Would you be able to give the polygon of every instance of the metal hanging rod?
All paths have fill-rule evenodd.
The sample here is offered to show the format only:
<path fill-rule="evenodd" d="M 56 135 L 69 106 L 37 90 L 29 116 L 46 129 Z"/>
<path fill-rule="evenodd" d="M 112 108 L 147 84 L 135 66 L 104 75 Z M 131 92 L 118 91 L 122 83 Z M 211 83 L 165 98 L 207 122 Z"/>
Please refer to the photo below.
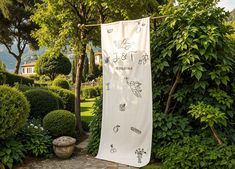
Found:
<path fill-rule="evenodd" d="M 100 24 L 90 24 L 86 25 L 82 24 L 78 24 L 78 27 L 94 27 L 102 25 Z M 169 15 L 162 15 L 164 16 L 150 17 L 150 19 L 160 19 L 165 18 Z"/>

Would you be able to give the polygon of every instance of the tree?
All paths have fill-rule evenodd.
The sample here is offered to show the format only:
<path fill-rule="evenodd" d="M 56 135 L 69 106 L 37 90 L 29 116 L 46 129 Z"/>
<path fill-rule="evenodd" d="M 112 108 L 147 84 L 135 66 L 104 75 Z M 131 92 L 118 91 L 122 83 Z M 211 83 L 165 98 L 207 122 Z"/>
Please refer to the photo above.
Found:
<path fill-rule="evenodd" d="M 154 106 L 155 112 L 176 113 L 186 114 L 191 104 L 195 104 L 199 101 L 203 101 L 207 105 L 215 107 L 211 110 L 218 110 L 217 113 L 226 112 L 226 117 L 230 120 L 229 124 L 234 124 L 234 103 L 232 98 L 234 98 L 234 84 L 235 80 L 233 75 L 235 62 L 234 51 L 235 47 L 228 35 L 232 33 L 231 26 L 224 24 L 230 14 L 215 5 L 217 1 L 211 0 L 204 1 L 190 0 L 179 0 L 179 6 L 161 6 L 161 13 L 168 16 L 157 28 L 152 37 L 152 49 L 153 91 Z"/>
<path fill-rule="evenodd" d="M 6 66 L 3 62 L 3 61 L 0 60 L 0 71 L 6 71 Z"/>
<path fill-rule="evenodd" d="M 151 0 L 141 1 L 137 0 L 129 1 L 122 0 L 118 1 L 108 0 L 59 0 L 61 1 L 53 0 L 43 0 L 41 4 L 37 4 L 36 7 L 37 8 L 35 13 L 32 17 L 32 20 L 41 27 L 32 35 L 38 40 L 40 46 L 44 46 L 48 47 L 51 54 L 52 55 L 59 52 L 65 45 L 69 45 L 72 49 L 76 60 L 76 68 L 75 91 L 75 111 L 77 123 L 77 130 L 81 133 L 83 133 L 81 122 L 80 113 L 80 91 L 81 85 L 82 73 L 86 51 L 86 46 L 89 40 L 95 40 L 99 39 L 100 33 L 96 33 L 100 30 L 96 27 L 94 28 L 90 27 L 86 27 L 83 25 L 92 24 L 98 21 L 98 23 L 103 23 L 106 21 L 110 21 L 122 19 L 130 19 L 136 18 L 143 17 L 146 9 L 142 7 L 147 3 L 154 2 Z"/>
<path fill-rule="evenodd" d="M 84 82 L 88 74 L 89 70 L 89 66 L 87 54 L 84 61 L 83 75 L 83 80 L 84 78 Z"/>
<path fill-rule="evenodd" d="M 89 74 L 95 75 L 96 71 L 95 58 L 93 50 L 91 46 L 91 44 L 88 49 L 89 55 Z"/>
<path fill-rule="evenodd" d="M 31 8 L 34 2 L 34 0 L 23 1 L 19 0 L 2 0 L 0 3 L 0 28 L 1 26 L 0 33 L 0 44 L 4 45 L 10 54 L 15 58 L 17 62 L 16 61 L 15 73 L 17 73 L 18 74 L 21 62 L 21 59 L 26 46 L 27 45 L 29 44 L 32 49 L 37 49 L 37 43 L 34 38 L 33 39 L 30 35 L 32 30 L 36 29 L 36 25 L 29 20 L 29 18 L 32 13 L 32 12 Z M 16 53 L 13 49 L 13 45 L 16 44 L 17 48 L 17 49 Z"/>
<path fill-rule="evenodd" d="M 56 76 L 57 76 L 60 74 L 67 75 L 71 72 L 71 68 L 72 66 L 68 58 L 61 54 L 58 56 L 52 56 L 48 57 L 46 54 L 40 57 L 39 58 L 36 63 L 35 70 L 37 74 L 42 75 L 46 75 L 52 80 L 54 80 Z"/>

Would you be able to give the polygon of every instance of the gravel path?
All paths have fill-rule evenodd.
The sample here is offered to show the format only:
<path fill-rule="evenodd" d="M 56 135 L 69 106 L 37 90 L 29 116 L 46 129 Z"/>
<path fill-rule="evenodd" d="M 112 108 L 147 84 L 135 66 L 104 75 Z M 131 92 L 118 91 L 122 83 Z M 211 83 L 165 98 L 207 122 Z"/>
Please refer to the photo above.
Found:
<path fill-rule="evenodd" d="M 71 158 L 64 160 L 59 159 L 55 157 L 56 158 L 42 160 L 38 159 L 28 160 L 26 160 L 26 163 L 18 166 L 14 167 L 14 169 L 134 169 L 136 168 L 132 167 L 115 163 L 97 159 L 85 153 L 84 150 L 87 145 L 88 141 L 88 139 L 86 139 L 86 140 L 76 146 L 79 151 L 74 154 Z"/>

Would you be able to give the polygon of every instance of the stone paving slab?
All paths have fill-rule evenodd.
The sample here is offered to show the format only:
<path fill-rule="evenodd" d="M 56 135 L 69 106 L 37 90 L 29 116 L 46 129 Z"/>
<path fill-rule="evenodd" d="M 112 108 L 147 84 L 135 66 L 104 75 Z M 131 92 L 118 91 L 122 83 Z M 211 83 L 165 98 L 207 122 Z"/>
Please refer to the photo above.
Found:
<path fill-rule="evenodd" d="M 94 158 L 93 156 L 88 155 L 85 153 L 85 149 L 88 143 L 88 139 L 87 139 L 82 142 L 79 144 L 75 146 L 78 151 L 74 153 L 74 154 L 71 158 L 63 160 L 55 157 L 51 159 L 43 159 L 45 160 L 36 159 L 26 160 L 26 163 L 18 166 L 14 167 L 14 169 L 137 169 L 134 167 L 132 167 L 107 161 Z"/>
<path fill-rule="evenodd" d="M 76 155 L 72 157 L 69 159 L 63 160 L 55 158 L 51 159 L 39 160 L 32 160 L 28 162 L 27 163 L 17 167 L 14 168 L 17 169 L 134 169 L 134 167 L 131 167 L 123 165 L 94 158 L 94 157 L 84 154 L 80 155 Z"/>

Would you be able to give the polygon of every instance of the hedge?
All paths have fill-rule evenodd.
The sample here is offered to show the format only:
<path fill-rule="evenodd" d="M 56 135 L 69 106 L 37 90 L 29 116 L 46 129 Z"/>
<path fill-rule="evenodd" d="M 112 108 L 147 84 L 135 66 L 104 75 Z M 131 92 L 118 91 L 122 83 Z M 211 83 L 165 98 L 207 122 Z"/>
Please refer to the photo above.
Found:
<path fill-rule="evenodd" d="M 7 84 L 11 86 L 14 86 L 15 83 L 30 85 L 34 84 L 34 80 L 29 78 L 24 77 L 16 74 L 9 73 L 4 71 L 0 71 L 0 84 Z"/>

